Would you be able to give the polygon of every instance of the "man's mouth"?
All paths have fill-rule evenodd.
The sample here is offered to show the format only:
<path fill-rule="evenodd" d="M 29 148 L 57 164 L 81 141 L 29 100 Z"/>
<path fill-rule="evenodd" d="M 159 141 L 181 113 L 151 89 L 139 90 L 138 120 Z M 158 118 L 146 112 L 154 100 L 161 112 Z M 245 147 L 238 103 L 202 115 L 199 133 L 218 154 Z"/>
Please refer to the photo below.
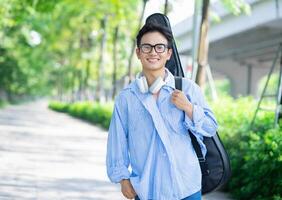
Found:
<path fill-rule="evenodd" d="M 147 58 L 147 61 L 151 63 L 154 63 L 159 61 L 161 59 L 157 58 Z"/>

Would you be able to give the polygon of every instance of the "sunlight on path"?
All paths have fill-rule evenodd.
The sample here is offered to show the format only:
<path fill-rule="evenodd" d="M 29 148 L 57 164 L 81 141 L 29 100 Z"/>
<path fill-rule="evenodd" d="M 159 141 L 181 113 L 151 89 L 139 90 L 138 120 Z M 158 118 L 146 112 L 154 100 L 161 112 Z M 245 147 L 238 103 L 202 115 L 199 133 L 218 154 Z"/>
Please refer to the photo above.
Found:
<path fill-rule="evenodd" d="M 64 199 L 73 200 L 90 200 L 123 199 L 119 191 L 119 186 L 109 183 L 105 170 L 106 132 L 101 129 L 84 122 L 72 118 L 64 114 L 56 113 L 47 109 L 45 102 L 37 102 L 37 103 L 8 107 L 0 112 L 0 157 L 1 161 L 0 170 L 0 200 L 8 199 L 23 200 L 27 199 L 50 200 L 60 200 Z"/>

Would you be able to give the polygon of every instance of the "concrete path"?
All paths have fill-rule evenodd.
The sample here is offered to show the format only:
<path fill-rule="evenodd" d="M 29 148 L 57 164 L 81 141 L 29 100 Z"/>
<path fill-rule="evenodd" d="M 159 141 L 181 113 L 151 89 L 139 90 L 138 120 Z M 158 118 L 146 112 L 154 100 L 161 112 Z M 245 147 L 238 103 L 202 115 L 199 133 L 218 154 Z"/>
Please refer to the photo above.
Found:
<path fill-rule="evenodd" d="M 105 131 L 97 127 L 64 114 L 58 113 L 48 110 L 46 102 L 37 102 L 16 106 L 10 106 L 0 111 L 0 200 L 111 200 L 122 200 L 126 199 L 120 193 L 119 185 L 111 184 L 108 180 L 106 175 L 105 166 L 106 141 L 107 135 Z M 225 194 L 217 192 L 203 198 L 206 200 L 229 200 Z"/>

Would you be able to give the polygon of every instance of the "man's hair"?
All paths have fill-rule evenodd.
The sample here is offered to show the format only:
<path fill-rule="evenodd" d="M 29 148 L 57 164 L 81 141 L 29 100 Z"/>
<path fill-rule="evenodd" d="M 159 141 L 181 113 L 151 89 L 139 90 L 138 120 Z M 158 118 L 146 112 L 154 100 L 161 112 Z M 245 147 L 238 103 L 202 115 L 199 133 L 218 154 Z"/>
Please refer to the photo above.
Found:
<path fill-rule="evenodd" d="M 168 48 L 172 48 L 172 42 L 173 38 L 172 33 L 169 29 L 156 23 L 146 23 L 139 31 L 136 37 L 137 47 L 140 47 L 141 40 L 143 36 L 147 33 L 152 32 L 158 32 L 164 36 L 167 39 L 168 43 Z"/>

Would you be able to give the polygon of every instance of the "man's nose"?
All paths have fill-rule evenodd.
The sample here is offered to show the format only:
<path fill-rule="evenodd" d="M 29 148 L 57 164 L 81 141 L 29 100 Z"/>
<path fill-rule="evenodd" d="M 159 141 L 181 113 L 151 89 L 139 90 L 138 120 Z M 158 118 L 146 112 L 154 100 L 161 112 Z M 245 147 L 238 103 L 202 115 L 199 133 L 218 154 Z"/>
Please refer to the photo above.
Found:
<path fill-rule="evenodd" d="M 154 47 L 152 47 L 152 49 L 150 53 L 151 54 L 157 54 L 157 53 Z"/>

